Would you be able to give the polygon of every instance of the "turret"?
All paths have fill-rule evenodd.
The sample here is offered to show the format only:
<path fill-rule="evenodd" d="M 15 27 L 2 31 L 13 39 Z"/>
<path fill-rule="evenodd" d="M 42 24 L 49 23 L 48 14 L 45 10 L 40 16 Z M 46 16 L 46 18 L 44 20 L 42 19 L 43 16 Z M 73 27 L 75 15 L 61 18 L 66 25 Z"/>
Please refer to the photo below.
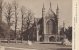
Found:
<path fill-rule="evenodd" d="M 59 12 L 59 8 L 57 3 L 57 5 L 56 14 L 58 18 Z"/>
<path fill-rule="evenodd" d="M 43 4 L 42 13 L 42 17 L 46 16 L 45 15 L 45 11 L 44 2 Z"/>
<path fill-rule="evenodd" d="M 52 6 L 50 1 L 50 8 L 48 9 L 52 10 Z"/>

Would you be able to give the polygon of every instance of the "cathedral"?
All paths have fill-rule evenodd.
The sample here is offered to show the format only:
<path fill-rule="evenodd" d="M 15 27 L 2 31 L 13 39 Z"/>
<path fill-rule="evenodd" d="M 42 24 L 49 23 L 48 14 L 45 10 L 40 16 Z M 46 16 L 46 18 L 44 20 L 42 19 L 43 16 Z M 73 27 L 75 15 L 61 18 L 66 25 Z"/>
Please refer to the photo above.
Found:
<path fill-rule="evenodd" d="M 51 3 L 50 2 L 50 6 L 48 11 L 45 10 L 44 4 L 43 3 L 42 14 L 42 18 L 38 21 L 37 26 L 37 41 L 42 41 L 47 42 L 58 41 L 59 36 L 58 31 L 58 21 L 59 9 L 57 4 L 57 8 L 55 13 L 52 9 Z"/>

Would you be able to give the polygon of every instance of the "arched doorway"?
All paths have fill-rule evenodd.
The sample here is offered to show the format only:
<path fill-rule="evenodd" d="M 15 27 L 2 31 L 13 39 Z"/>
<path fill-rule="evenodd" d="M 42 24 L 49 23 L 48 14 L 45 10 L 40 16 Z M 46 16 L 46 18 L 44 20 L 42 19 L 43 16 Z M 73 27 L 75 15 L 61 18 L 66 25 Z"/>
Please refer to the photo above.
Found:
<path fill-rule="evenodd" d="M 49 41 L 52 42 L 56 41 L 55 40 L 55 38 L 56 37 L 53 36 L 49 37 Z"/>

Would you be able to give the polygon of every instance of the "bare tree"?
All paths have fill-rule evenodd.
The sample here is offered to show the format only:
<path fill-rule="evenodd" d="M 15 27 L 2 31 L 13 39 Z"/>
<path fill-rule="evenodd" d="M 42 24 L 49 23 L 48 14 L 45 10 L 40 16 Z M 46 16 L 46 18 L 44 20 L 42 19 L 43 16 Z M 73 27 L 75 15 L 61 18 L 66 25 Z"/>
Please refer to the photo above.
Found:
<path fill-rule="evenodd" d="M 3 5 L 2 7 L 3 1 L 4 0 L 0 0 L 0 24 L 2 21 L 2 11 Z"/>
<path fill-rule="evenodd" d="M 10 28 L 12 24 L 11 18 L 12 18 L 13 13 L 12 9 L 12 5 L 9 3 L 8 3 L 5 8 L 5 10 L 4 14 L 6 18 L 9 29 L 8 27 L 8 35 L 7 33 L 8 37 L 8 43 L 10 39 Z"/>
<path fill-rule="evenodd" d="M 21 32 L 21 42 L 23 39 L 23 33 L 22 35 L 24 28 L 24 23 L 25 17 L 24 17 L 26 13 L 25 7 L 23 5 L 21 8 L 21 13 L 22 21 Z"/>
<path fill-rule="evenodd" d="M 21 30 L 21 34 L 22 38 L 21 36 L 22 39 L 20 40 L 23 40 L 23 32 L 26 30 L 29 30 L 28 32 L 27 36 L 28 34 L 28 41 L 30 36 L 30 31 L 29 29 L 32 27 L 33 22 L 34 23 L 33 19 L 34 21 L 34 16 L 32 15 L 34 15 L 31 10 L 27 10 L 23 5 L 21 8 L 21 15 L 22 19 L 21 17 L 22 21 L 22 25 Z"/>
<path fill-rule="evenodd" d="M 0 1 L 0 37 L 2 33 L 3 34 L 2 32 L 4 31 L 1 31 L 3 27 L 1 26 L 2 24 L 2 13 L 3 9 L 2 11 L 3 8 L 2 3 L 3 5 L 3 1 L 1 0 Z"/>
<path fill-rule="evenodd" d="M 28 12 L 26 18 L 26 27 L 27 25 L 26 30 L 29 30 L 28 33 L 28 41 L 30 37 L 30 30 L 29 29 L 31 28 L 33 23 L 34 23 L 34 16 L 32 15 L 34 15 L 31 10 L 28 10 Z"/>
<path fill-rule="evenodd" d="M 13 2 L 14 11 L 15 21 L 15 39 L 17 42 L 17 33 L 16 30 L 17 32 L 17 27 L 18 15 L 18 5 L 15 0 Z"/>

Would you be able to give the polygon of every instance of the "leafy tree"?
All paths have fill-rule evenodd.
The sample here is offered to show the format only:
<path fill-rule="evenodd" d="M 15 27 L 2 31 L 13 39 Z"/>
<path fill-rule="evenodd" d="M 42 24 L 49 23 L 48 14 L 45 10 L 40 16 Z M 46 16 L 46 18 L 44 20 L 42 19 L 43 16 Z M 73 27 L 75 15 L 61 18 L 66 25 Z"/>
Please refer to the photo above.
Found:
<path fill-rule="evenodd" d="M 67 36 L 68 40 L 72 40 L 72 27 L 67 27 L 69 28 L 65 30 L 66 38 Z"/>

